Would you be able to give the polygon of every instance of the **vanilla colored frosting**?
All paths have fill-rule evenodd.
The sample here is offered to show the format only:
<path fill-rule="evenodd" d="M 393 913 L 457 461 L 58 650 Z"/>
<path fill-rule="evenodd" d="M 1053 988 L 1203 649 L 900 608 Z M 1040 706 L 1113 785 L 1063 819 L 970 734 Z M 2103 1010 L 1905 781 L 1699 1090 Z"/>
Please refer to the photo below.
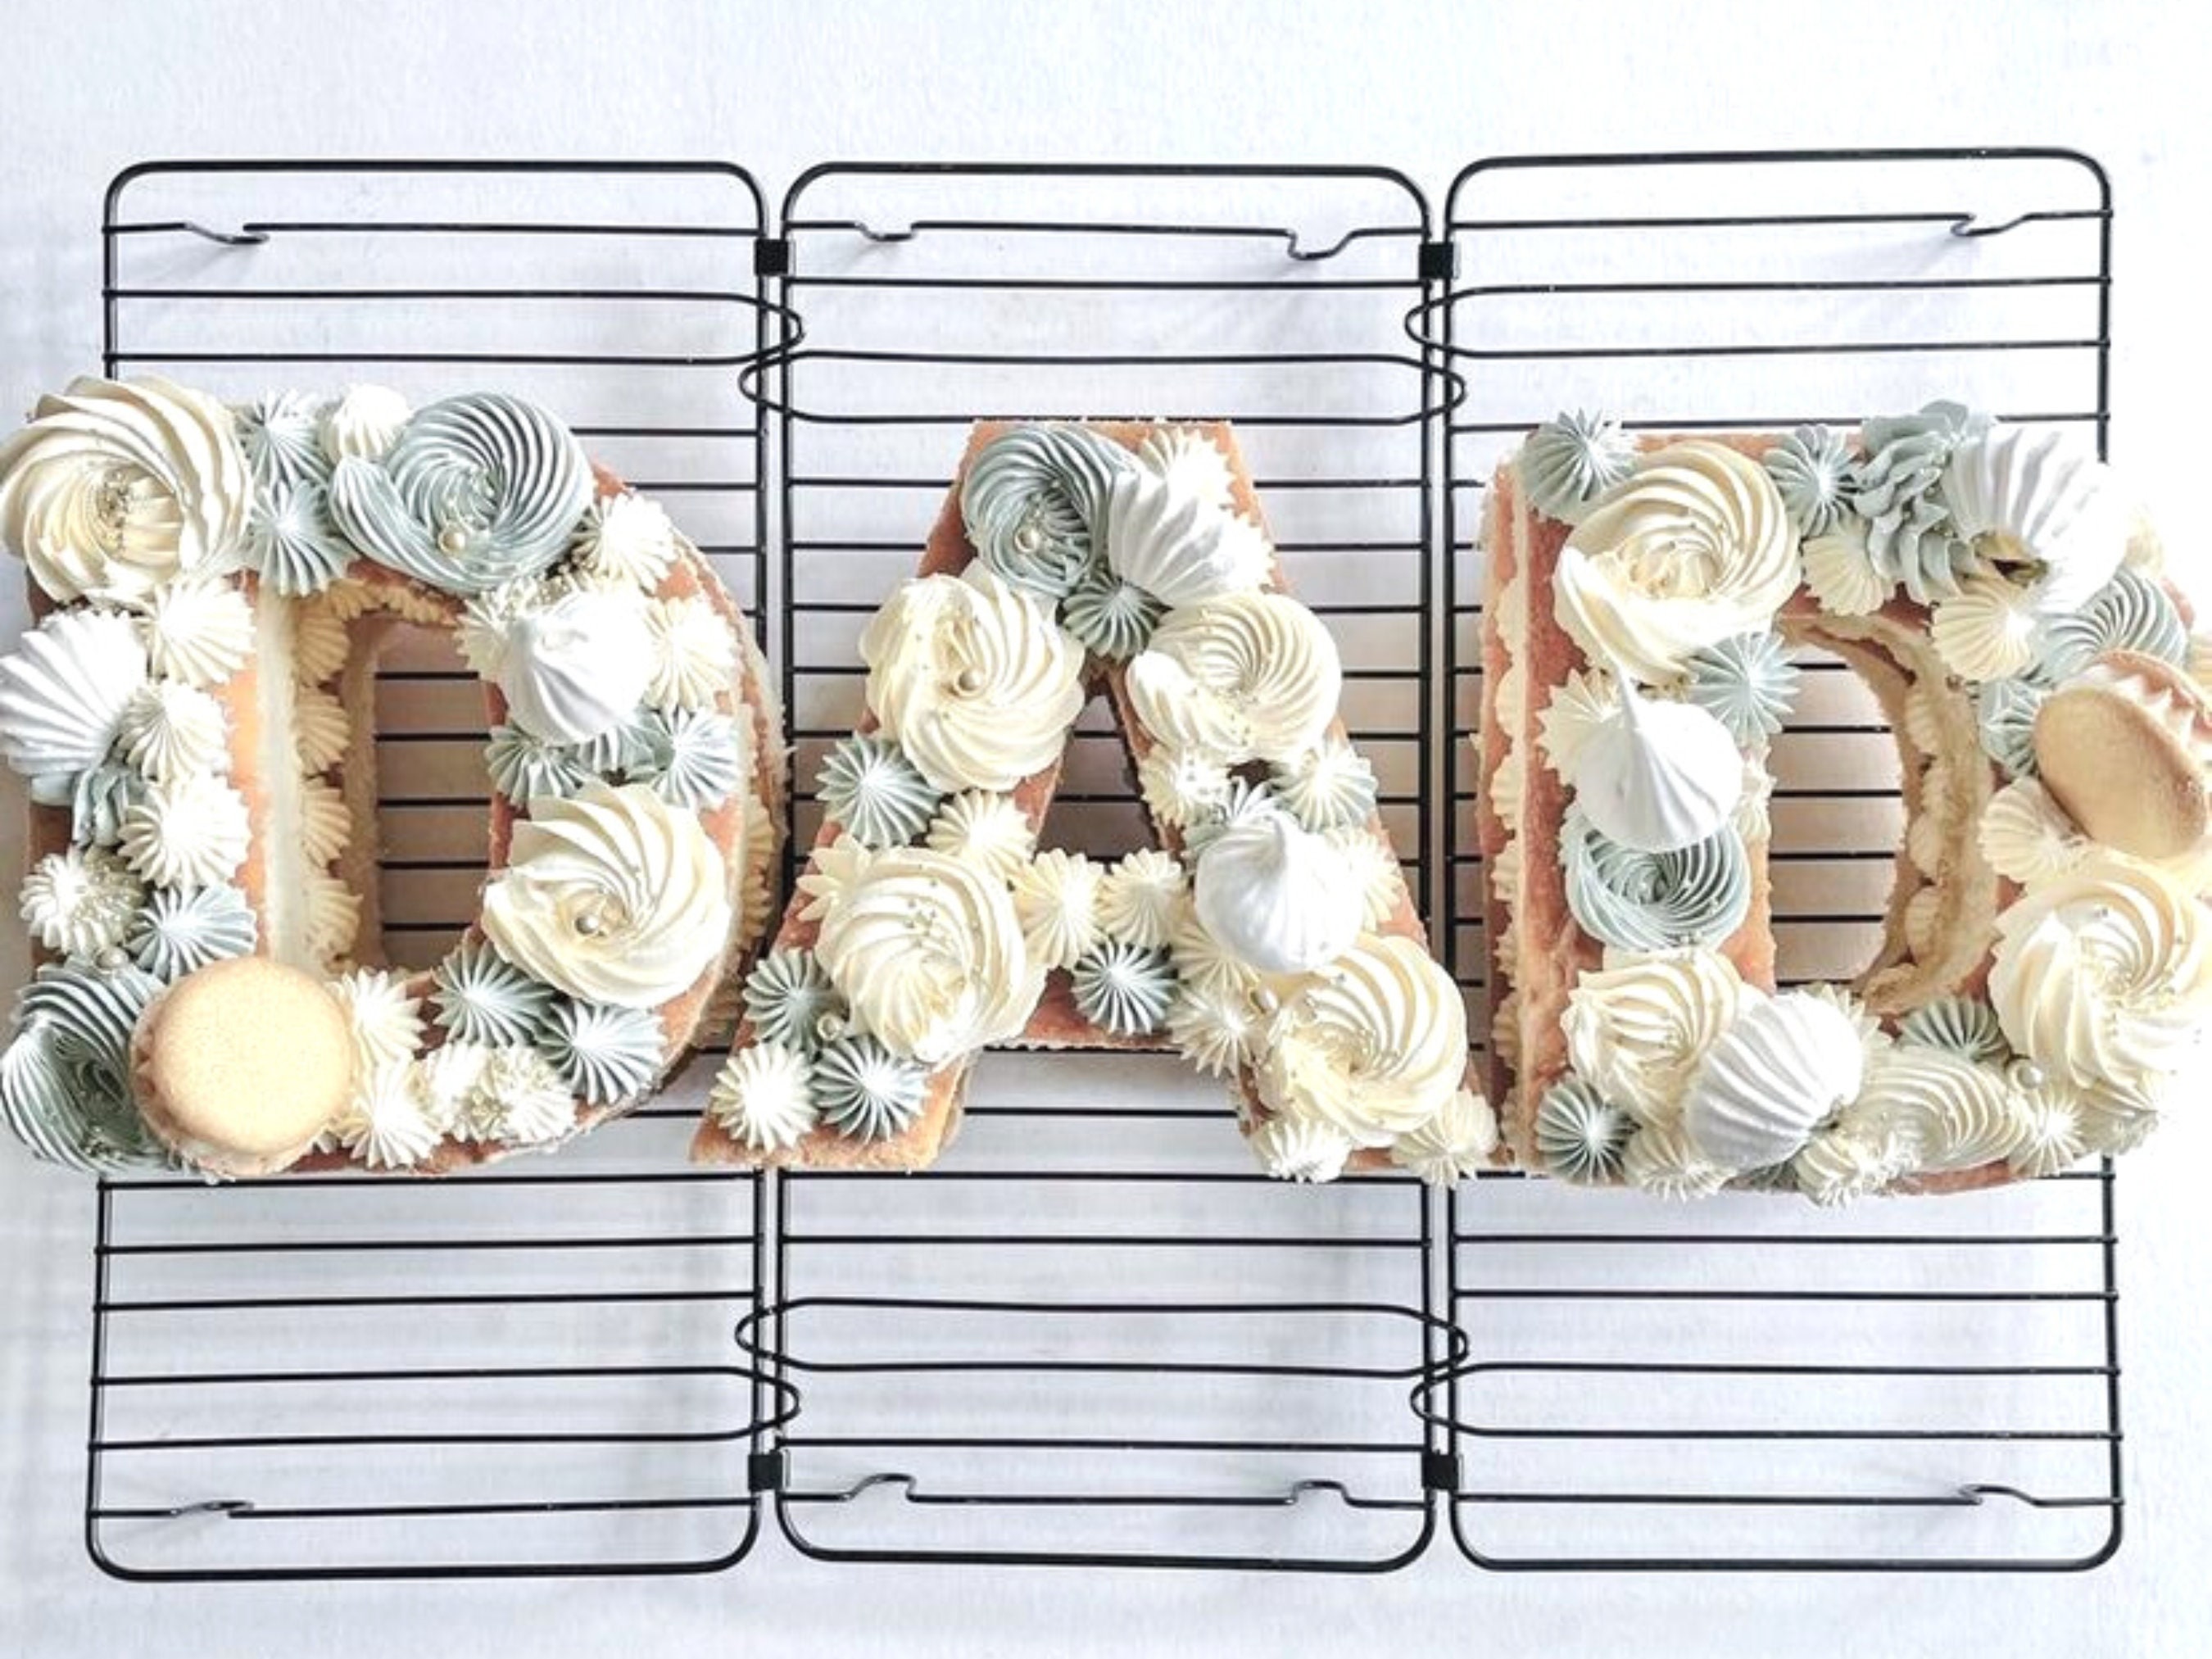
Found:
<path fill-rule="evenodd" d="M 516 823 L 507 866 L 485 887 L 482 926 L 501 954 L 531 975 L 587 1001 L 636 1008 L 655 1007 L 684 993 L 720 956 L 732 924 L 725 861 L 694 814 L 666 805 L 647 786 L 593 783 L 572 799 L 544 798 L 532 804 L 531 818 Z"/>
<path fill-rule="evenodd" d="M 866 699 L 884 730 L 937 789 L 1006 791 L 1057 761 L 1082 703 L 1083 648 L 1054 623 L 1049 605 L 979 565 L 959 577 L 939 574 L 907 581 L 872 619 L 859 644 L 867 665 Z"/>
<path fill-rule="evenodd" d="M 902 848 L 872 855 L 830 904 L 815 945 L 817 958 L 862 1028 L 896 1054 L 935 1067 L 1018 1034 L 1042 992 L 1045 968 L 1030 957 L 1005 882 L 965 861 L 922 848 Z"/>

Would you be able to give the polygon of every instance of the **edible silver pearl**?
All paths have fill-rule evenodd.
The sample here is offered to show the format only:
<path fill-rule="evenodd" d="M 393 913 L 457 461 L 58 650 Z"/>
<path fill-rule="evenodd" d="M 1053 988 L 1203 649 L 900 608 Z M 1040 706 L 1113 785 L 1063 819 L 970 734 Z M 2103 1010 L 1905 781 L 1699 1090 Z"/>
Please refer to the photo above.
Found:
<path fill-rule="evenodd" d="M 2009 1068 L 2009 1079 L 2015 1087 L 2024 1091 L 2040 1089 L 2046 1082 L 2046 1076 L 2042 1067 L 2032 1060 L 2021 1059 L 2014 1061 Z"/>
<path fill-rule="evenodd" d="M 441 550 L 449 555 L 459 555 L 466 550 L 468 538 L 465 528 L 456 525 L 449 525 L 441 531 L 437 542 Z"/>
<path fill-rule="evenodd" d="M 600 918 L 594 915 L 586 914 L 577 918 L 574 925 L 577 933 L 588 937 L 595 936 L 602 932 L 604 925 Z"/>
<path fill-rule="evenodd" d="M 124 951 L 118 946 L 110 945 L 97 952 L 96 965 L 103 970 L 112 971 L 119 969 L 125 965 L 127 959 Z"/>
<path fill-rule="evenodd" d="M 815 1024 L 815 1034 L 821 1042 L 832 1042 L 840 1039 L 846 1034 L 846 1022 L 834 1012 L 826 1012 L 818 1017 Z"/>
<path fill-rule="evenodd" d="M 982 690 L 985 682 L 983 674 L 980 670 L 971 667 L 962 671 L 957 676 L 955 682 L 957 689 L 963 693 L 972 695 Z"/>
<path fill-rule="evenodd" d="M 1044 540 L 1043 532 L 1033 523 L 1024 523 L 1016 532 L 1013 539 L 1017 550 L 1027 553 L 1034 553 L 1042 547 Z"/>

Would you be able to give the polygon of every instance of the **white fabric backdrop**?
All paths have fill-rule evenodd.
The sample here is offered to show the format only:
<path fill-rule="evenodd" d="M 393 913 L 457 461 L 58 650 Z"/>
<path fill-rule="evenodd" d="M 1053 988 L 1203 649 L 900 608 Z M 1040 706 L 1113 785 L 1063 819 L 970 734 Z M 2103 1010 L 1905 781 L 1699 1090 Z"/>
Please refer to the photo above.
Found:
<path fill-rule="evenodd" d="M 1410 172 L 1436 197 L 1464 160 L 1510 150 L 1871 143 L 2063 143 L 2090 149 L 2112 171 L 2118 208 L 2115 450 L 2160 504 L 2171 547 L 2203 557 L 2181 489 L 2203 469 L 2192 381 L 2212 359 L 2203 276 L 2212 138 L 2200 101 L 2212 71 L 2212 27 L 2186 3 L 1650 7 L 1407 5 L 1303 9 L 1246 4 L 989 5 L 390 4 L 85 5 L 82 0 L 15 0 L 0 65 L 0 406 L 13 411 L 95 358 L 98 196 L 116 167 L 141 156 L 252 154 L 726 156 L 751 167 L 774 198 L 803 166 L 832 155 L 1384 161 Z M 702 1581 L 136 1590 L 98 1576 L 78 1540 L 91 1201 L 81 1182 L 0 1157 L 0 1649 L 45 1659 L 82 1654 L 485 1652 L 511 1643 L 561 1654 L 624 1644 L 674 1656 L 787 1643 L 835 1652 L 1274 1651 L 1314 1645 L 1355 1654 L 1425 1641 L 1471 1650 L 1815 1653 L 1872 1646 L 1893 1654 L 2183 1652 L 2212 1639 L 2197 1542 L 2212 1531 L 2212 1472 L 2196 1407 L 2212 1346 L 2194 1277 L 2203 1252 L 2196 1174 L 2212 1156 L 2212 1120 L 2182 1110 L 2123 1184 L 2124 1352 L 2128 1364 L 2129 1543 L 2102 1572 L 2061 1578 L 1486 1577 L 1442 1547 L 1413 1571 L 1379 1581 L 1087 1573 L 830 1570 L 769 1540 L 738 1573 Z M 6 635 L 21 618 L 16 585 L 3 580 Z"/>

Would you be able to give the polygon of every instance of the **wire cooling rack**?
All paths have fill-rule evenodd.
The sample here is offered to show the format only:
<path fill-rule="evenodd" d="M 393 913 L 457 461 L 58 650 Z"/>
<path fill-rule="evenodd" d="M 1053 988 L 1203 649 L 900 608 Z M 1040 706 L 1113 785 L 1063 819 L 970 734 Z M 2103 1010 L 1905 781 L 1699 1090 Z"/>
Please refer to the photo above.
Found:
<path fill-rule="evenodd" d="M 805 1405 L 780 1441 L 778 1517 L 799 1548 L 834 1559 L 1385 1570 L 1419 1553 L 1432 1528 L 1431 1443 L 1406 1395 L 1444 1348 L 1430 1300 L 1431 1216 L 1418 1184 L 1387 1176 L 1290 1190 L 1257 1175 L 1221 1091 L 1164 1057 L 1002 1054 L 979 1066 L 961 1140 L 927 1176 L 795 1174 L 784 1177 L 775 1248 L 781 1299 L 763 1340 Z M 1346 720 L 1379 770 L 1384 815 L 1419 892 L 1428 890 L 1435 697 L 1429 432 L 1443 378 L 1403 340 L 1399 319 L 1426 294 L 1427 207 L 1409 181 L 1384 170 L 877 166 L 817 167 L 787 197 L 786 303 L 805 329 L 776 385 L 784 471 L 783 664 L 799 784 L 799 845 L 819 820 L 808 789 L 818 757 L 860 714 L 858 627 L 916 561 L 975 420 L 993 417 L 1225 417 L 1235 421 L 1293 583 L 1336 634 L 1347 665 Z M 1102 703 L 1083 718 L 1044 840 L 1097 854 L 1143 844 L 1146 829 Z"/>
<path fill-rule="evenodd" d="M 696 1090 L 678 1089 L 660 1105 L 559 1154 L 434 1183 L 340 1177 L 234 1183 L 130 1178 L 101 1184 L 94 1293 L 86 1539 L 96 1562 L 125 1578 L 191 1579 L 708 1571 L 743 1558 L 759 1529 L 746 1460 L 777 1400 L 731 1348 L 730 1329 L 763 1299 L 757 1179 L 684 1167 Z M 105 360 L 110 373 L 163 372 L 227 395 L 376 380 L 422 398 L 490 384 L 537 396 L 569 418 L 595 457 L 665 501 L 757 617 L 763 557 L 763 431 L 735 377 L 766 345 L 771 324 L 752 260 L 763 229 L 760 194 L 744 173 L 722 164 L 334 164 L 277 161 L 150 164 L 119 176 L 106 204 Z M 485 855 L 481 693 L 442 641 L 422 638 L 392 653 L 378 683 L 384 935 L 396 961 L 430 961 L 471 913 Z"/>
<path fill-rule="evenodd" d="M 2083 1567 L 2117 1547 L 2121 1494 L 2110 1170 L 1981 1196 L 1829 1215 L 1743 1197 L 1686 1212 L 1501 1177 L 1437 1202 L 1400 1178 L 1289 1189 L 1255 1176 L 1221 1100 L 1163 1058 L 994 1054 L 980 1068 L 964 1134 L 929 1175 L 753 1176 L 684 1168 L 698 1081 L 559 1156 L 447 1182 L 112 1181 L 100 1194 L 86 1537 L 107 1571 L 148 1580 L 716 1571 L 745 1556 L 766 1495 L 793 1544 L 823 1559 L 1387 1571 L 1422 1553 L 1444 1513 L 1463 1555 L 1485 1568 Z M 973 420 L 988 416 L 1223 416 L 1237 421 L 1292 574 L 1344 647 L 1350 721 L 1383 776 L 1386 817 L 1478 1011 L 1486 991 L 1466 733 L 1477 708 L 1480 490 L 1498 453 L 1554 407 L 1587 403 L 1668 428 L 1839 422 L 1954 391 L 2013 416 L 2105 426 L 2110 207 L 2094 167 L 2054 153 L 1508 159 L 1468 168 L 1437 233 L 1419 190 L 1384 169 L 825 166 L 802 179 L 772 235 L 749 179 L 720 164 L 158 163 L 118 179 L 106 211 L 106 361 L 231 392 L 375 378 L 416 395 L 492 381 L 538 394 L 576 421 L 593 453 L 665 498 L 767 629 L 796 738 L 801 849 L 814 764 L 858 712 L 857 629 L 917 556 Z M 1834 977 L 1862 960 L 1897 823 L 1879 724 L 1844 673 L 1811 661 L 1801 726 L 1777 749 L 1784 972 Z M 387 936 L 402 958 L 432 954 L 474 906 L 483 793 L 474 687 L 435 641 L 410 641 L 380 683 Z M 1048 835 L 1101 854 L 1142 834 L 1109 727 L 1091 711 Z"/>
<path fill-rule="evenodd" d="M 1581 1194 L 1539 1180 L 1484 1179 L 1446 1204 L 1448 1306 L 1474 1352 L 1432 1396 L 1457 1463 L 1450 1530 L 1470 1560 L 1496 1569 L 2093 1567 L 2118 1547 L 2122 1498 L 2112 1181 L 2109 1166 L 1994 1194 L 1816 1213 L 1797 1201 L 1730 1195 L 1684 1212 L 1628 1194 Z M 1480 495 L 1500 454 L 1557 409 L 1601 408 L 1659 431 L 1842 424 L 1949 394 L 2014 420 L 2107 429 L 2111 202 L 2102 172 L 2068 151 L 1971 151 L 1518 157 L 1475 163 L 1454 181 L 1443 227 L 1457 262 L 1449 289 L 1413 326 L 1467 380 L 1468 399 L 1447 417 L 1444 514 L 1453 728 L 1473 731 L 1480 701 Z M 1808 659 L 1805 695 L 1774 750 L 1775 927 L 1785 981 L 1848 977 L 1871 958 L 1901 823 L 1894 752 L 1872 699 L 1836 661 Z M 1477 1006 L 1488 991 L 1472 755 L 1455 742 L 1446 758 L 1455 963 Z"/>

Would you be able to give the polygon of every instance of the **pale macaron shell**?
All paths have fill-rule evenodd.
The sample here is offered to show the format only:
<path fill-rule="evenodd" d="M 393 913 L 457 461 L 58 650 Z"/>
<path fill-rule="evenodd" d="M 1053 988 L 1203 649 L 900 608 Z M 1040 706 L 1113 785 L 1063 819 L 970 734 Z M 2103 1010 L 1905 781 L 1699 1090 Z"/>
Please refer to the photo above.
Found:
<path fill-rule="evenodd" d="M 149 1127 L 182 1157 L 210 1175 L 240 1176 L 274 1173 L 297 1160 L 344 1107 L 351 1087 L 353 1063 L 349 1033 L 343 1009 L 322 981 L 266 957 L 246 957 L 213 963 L 186 975 L 158 997 L 140 1018 L 133 1042 L 133 1082 L 139 1108 Z"/>

